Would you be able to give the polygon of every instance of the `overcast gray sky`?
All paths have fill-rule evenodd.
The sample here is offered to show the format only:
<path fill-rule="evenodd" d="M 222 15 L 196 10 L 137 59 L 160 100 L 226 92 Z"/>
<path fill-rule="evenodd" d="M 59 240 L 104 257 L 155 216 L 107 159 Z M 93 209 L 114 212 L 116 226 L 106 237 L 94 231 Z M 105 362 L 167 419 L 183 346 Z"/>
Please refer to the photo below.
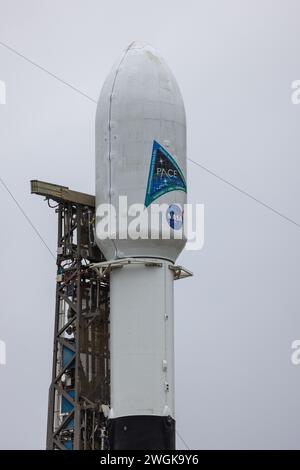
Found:
<path fill-rule="evenodd" d="M 300 106 L 291 103 L 291 83 L 300 78 L 300 2 L 289 0 L 188 0 L 151 0 L 104 1 L 98 0 L 0 0 L 0 41 L 96 100 L 111 65 L 130 41 L 141 40 L 151 43 L 167 61 L 179 83 L 186 106 L 188 133 L 188 157 L 300 224 L 299 203 Z M 205 204 L 205 245 L 201 252 L 184 252 L 178 261 L 194 272 L 195 277 L 175 283 L 176 357 L 176 414 L 178 431 L 191 449 L 267 448 L 300 448 L 300 367 L 291 363 L 291 342 L 300 338 L 300 268 L 299 259 L 300 227 L 274 213 L 190 161 L 188 167 L 189 201 Z M 94 133 L 95 103 L 36 67 L 0 44 L 0 79 L 6 83 L 6 105 L 0 105 L 0 175 L 54 253 L 56 248 L 56 217 L 41 198 L 30 195 L 29 179 L 39 179 L 68 186 L 79 191 L 94 193 Z M 1 222 L 0 241 L 2 260 L 0 274 L 1 303 L 0 312 L 0 340 L 6 341 L 8 365 L 0 367 L 0 449 L 41 449 L 45 446 L 48 388 L 50 382 L 55 292 L 55 262 L 23 216 L 6 190 L 0 185 Z M 178 448 L 186 448 L 178 437 Z"/>

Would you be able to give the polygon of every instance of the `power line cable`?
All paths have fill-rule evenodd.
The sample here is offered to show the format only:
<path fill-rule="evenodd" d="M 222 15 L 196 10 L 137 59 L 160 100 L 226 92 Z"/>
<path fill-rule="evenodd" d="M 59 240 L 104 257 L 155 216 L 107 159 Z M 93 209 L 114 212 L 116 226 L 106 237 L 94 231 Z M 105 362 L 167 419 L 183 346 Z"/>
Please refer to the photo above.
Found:
<path fill-rule="evenodd" d="M 97 104 L 97 101 L 84 92 L 72 85 L 55 74 L 51 72 L 44 67 L 35 62 L 27 57 L 23 54 L 19 52 L 15 49 L 1 41 L 0 40 L 0 45 L 17 55 L 35 67 L 41 70 L 56 80 L 83 96 L 87 99 Z"/>
<path fill-rule="evenodd" d="M 52 251 L 49 247 L 40 233 L 33 223 L 20 204 L 14 196 L 6 184 L 0 176 L 0 181 L 2 185 L 11 197 L 20 211 L 23 215 L 43 244 L 54 259 L 56 260 L 56 257 Z"/>
<path fill-rule="evenodd" d="M 176 433 L 187 449 L 188 450 L 190 450 L 190 448 L 186 442 L 182 437 L 176 428 Z"/>
<path fill-rule="evenodd" d="M 272 207 L 249 193 L 241 188 L 232 183 L 219 175 L 198 162 L 195 161 L 190 158 L 188 158 L 188 160 L 208 173 L 237 191 L 251 199 L 274 213 L 289 222 L 295 225 L 300 228 L 300 224 L 295 221 Z"/>

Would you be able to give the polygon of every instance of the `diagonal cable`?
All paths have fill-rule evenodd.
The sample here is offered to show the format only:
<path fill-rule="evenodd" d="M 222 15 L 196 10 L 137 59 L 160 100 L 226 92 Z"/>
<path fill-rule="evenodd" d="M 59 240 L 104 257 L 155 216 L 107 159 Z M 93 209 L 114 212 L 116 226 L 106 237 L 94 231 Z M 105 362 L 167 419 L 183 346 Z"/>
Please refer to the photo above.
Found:
<path fill-rule="evenodd" d="M 269 205 L 260 200 L 246 191 L 237 186 L 219 175 L 198 162 L 195 161 L 190 158 L 188 158 L 188 160 L 208 173 L 237 191 L 246 196 L 267 209 L 271 211 L 282 218 L 298 227 L 300 227 L 299 223 L 280 212 Z"/>
<path fill-rule="evenodd" d="M 190 450 L 190 448 L 187 444 L 185 440 L 184 440 L 176 428 L 176 433 L 180 439 L 187 449 L 188 450 Z"/>
<path fill-rule="evenodd" d="M 97 104 L 97 101 L 84 92 L 67 82 L 48 70 L 30 59 L 10 46 L 1 41 L 0 40 L 0 45 L 1 45 L 10 51 L 23 59 L 35 67 L 41 70 L 50 76 L 71 89 L 76 92 L 83 96 L 89 100 Z"/>
<path fill-rule="evenodd" d="M 32 228 L 43 244 L 54 259 L 56 260 L 56 258 L 54 254 L 47 244 L 42 236 L 31 220 L 12 193 L 1 177 L 0 176 L 0 181 L 2 185 L 11 197 L 22 214 Z"/>

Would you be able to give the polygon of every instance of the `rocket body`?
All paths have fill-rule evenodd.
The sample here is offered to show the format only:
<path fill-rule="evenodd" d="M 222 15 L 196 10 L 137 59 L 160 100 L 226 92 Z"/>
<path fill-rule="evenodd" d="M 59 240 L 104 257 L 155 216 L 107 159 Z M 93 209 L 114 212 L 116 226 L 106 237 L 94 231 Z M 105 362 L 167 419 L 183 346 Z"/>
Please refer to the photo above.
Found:
<path fill-rule="evenodd" d="M 108 261 L 131 259 L 120 267 L 110 270 L 110 338 L 111 404 L 109 420 L 109 440 L 111 449 L 175 449 L 174 365 L 174 338 L 173 273 L 171 268 L 185 245 L 183 208 L 186 201 L 186 128 L 184 104 L 176 81 L 167 65 L 150 45 L 135 42 L 128 47 L 113 67 L 103 86 L 98 103 L 96 119 L 96 236 L 98 245 Z M 143 236 L 132 236 L 132 227 L 136 227 L 137 213 L 140 226 L 147 221 Z M 159 217 L 151 217 L 154 206 L 158 208 Z M 107 207 L 111 208 L 105 224 L 103 215 Z M 126 196 L 126 207 L 119 201 Z"/>

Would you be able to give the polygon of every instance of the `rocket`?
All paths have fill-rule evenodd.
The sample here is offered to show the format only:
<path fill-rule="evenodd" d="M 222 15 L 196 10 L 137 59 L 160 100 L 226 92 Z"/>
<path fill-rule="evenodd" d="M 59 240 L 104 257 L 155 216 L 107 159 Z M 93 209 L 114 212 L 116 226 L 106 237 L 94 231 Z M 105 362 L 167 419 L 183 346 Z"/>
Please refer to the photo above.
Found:
<path fill-rule="evenodd" d="M 111 400 L 108 421 L 108 433 L 110 449 L 175 449 L 174 330 L 174 265 L 186 242 L 183 228 L 186 223 L 184 211 L 187 196 L 186 175 L 186 120 L 183 100 L 174 76 L 165 62 L 152 46 L 141 42 L 134 42 L 127 47 L 115 64 L 106 79 L 99 98 L 96 117 L 96 240 L 107 261 L 110 274 L 110 366 Z"/>

